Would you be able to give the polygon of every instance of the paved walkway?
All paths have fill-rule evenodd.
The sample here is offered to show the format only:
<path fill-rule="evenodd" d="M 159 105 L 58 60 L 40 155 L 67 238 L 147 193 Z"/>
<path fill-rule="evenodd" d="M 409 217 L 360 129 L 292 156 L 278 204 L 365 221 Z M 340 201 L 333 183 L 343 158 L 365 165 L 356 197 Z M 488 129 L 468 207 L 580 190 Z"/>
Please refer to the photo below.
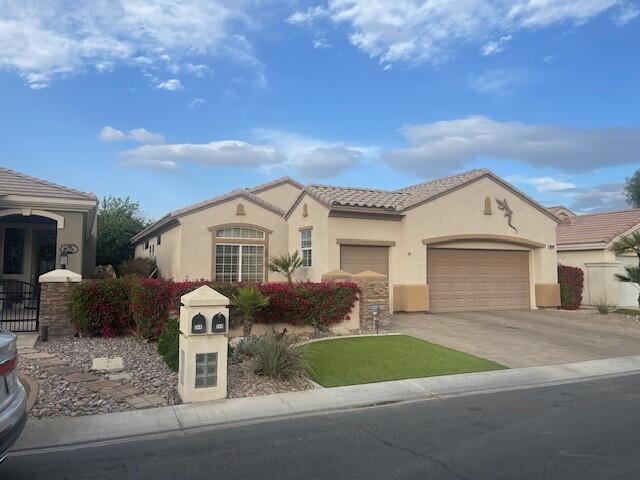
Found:
<path fill-rule="evenodd" d="M 513 368 L 549 365 L 640 354 L 640 323 L 630 318 L 619 315 L 601 315 L 597 314 L 538 310 L 517 310 L 431 314 L 395 314 L 389 327 L 393 331 L 400 331 L 439 344 L 498 362 Z"/>
<path fill-rule="evenodd" d="M 29 421 L 14 450 L 18 453 L 38 449 L 75 445 L 170 432 L 181 431 L 240 422 L 247 422 L 310 414 L 404 401 L 431 399 L 553 385 L 613 377 L 640 373 L 640 356 L 634 356 L 554 366 L 527 368 L 404 380 L 288 393 L 155 408 L 92 416 L 55 418 Z"/>

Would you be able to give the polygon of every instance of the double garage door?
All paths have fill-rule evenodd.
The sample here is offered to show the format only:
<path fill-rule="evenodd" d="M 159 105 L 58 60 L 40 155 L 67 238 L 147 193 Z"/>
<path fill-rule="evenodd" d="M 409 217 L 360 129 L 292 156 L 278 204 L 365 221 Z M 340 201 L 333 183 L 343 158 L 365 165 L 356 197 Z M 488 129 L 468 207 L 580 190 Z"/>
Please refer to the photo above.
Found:
<path fill-rule="evenodd" d="M 427 251 L 427 281 L 430 292 L 430 309 L 435 312 L 510 309 L 530 309 L 529 261 L 527 251 L 449 249 L 430 248 Z"/>

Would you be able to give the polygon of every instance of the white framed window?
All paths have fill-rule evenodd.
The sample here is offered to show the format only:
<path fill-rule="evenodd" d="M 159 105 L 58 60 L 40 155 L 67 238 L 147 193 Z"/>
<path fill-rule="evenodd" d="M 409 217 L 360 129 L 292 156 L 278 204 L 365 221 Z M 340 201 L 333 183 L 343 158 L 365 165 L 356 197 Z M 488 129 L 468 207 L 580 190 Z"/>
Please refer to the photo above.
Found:
<path fill-rule="evenodd" d="M 225 282 L 264 282 L 265 255 L 265 245 L 250 245 L 242 244 L 238 245 L 230 244 L 216 244 L 215 261 L 215 280 Z"/>
<path fill-rule="evenodd" d="M 264 232 L 259 230 L 250 228 L 242 227 L 229 227 L 216 230 L 216 238 L 230 238 L 253 239 L 258 239 L 263 240 L 265 236 Z"/>
<path fill-rule="evenodd" d="M 300 231 L 300 243 L 302 259 L 302 267 L 312 267 L 312 229 L 305 229 Z"/>

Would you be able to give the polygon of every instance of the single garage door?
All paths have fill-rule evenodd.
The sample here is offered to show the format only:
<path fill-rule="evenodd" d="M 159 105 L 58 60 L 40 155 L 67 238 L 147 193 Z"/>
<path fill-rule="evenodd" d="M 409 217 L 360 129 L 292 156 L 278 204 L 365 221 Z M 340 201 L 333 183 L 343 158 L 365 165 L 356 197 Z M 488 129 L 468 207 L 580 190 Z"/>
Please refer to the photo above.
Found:
<path fill-rule="evenodd" d="M 348 272 L 354 274 L 369 270 L 386 275 L 388 275 L 389 267 L 389 258 L 388 253 L 389 247 L 375 246 L 345 245 L 341 245 L 340 250 L 340 269 Z"/>
<path fill-rule="evenodd" d="M 427 280 L 430 292 L 430 308 L 433 312 L 508 309 L 530 309 L 529 267 L 528 252 L 524 251 L 448 249 L 429 248 L 427 252 Z"/>

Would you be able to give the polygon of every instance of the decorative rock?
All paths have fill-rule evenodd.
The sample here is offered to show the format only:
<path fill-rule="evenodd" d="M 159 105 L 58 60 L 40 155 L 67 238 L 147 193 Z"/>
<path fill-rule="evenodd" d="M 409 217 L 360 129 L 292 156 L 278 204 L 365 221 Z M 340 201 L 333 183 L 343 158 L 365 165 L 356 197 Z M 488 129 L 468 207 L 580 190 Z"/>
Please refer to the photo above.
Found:
<path fill-rule="evenodd" d="M 95 375 L 88 373 L 72 373 L 63 377 L 66 382 L 72 383 L 76 383 L 96 381 L 100 378 Z"/>
<path fill-rule="evenodd" d="M 61 359 L 56 357 L 51 357 L 53 358 L 45 358 L 36 360 L 36 363 L 42 367 L 52 367 L 64 365 L 68 365 L 69 364 L 65 361 Z"/>
<path fill-rule="evenodd" d="M 107 378 L 112 381 L 128 381 L 132 379 L 133 374 L 129 372 L 118 372 L 120 373 L 115 373 L 106 375 Z"/>
<path fill-rule="evenodd" d="M 92 365 L 91 369 L 96 371 L 119 372 L 124 370 L 124 363 L 122 357 L 115 357 L 111 358 L 103 357 L 97 357 L 92 359 Z"/>
<path fill-rule="evenodd" d="M 32 360 L 44 359 L 51 358 L 55 357 L 55 355 L 47 352 L 36 351 L 32 353 L 26 353 L 22 355 L 21 356 L 27 359 Z"/>

